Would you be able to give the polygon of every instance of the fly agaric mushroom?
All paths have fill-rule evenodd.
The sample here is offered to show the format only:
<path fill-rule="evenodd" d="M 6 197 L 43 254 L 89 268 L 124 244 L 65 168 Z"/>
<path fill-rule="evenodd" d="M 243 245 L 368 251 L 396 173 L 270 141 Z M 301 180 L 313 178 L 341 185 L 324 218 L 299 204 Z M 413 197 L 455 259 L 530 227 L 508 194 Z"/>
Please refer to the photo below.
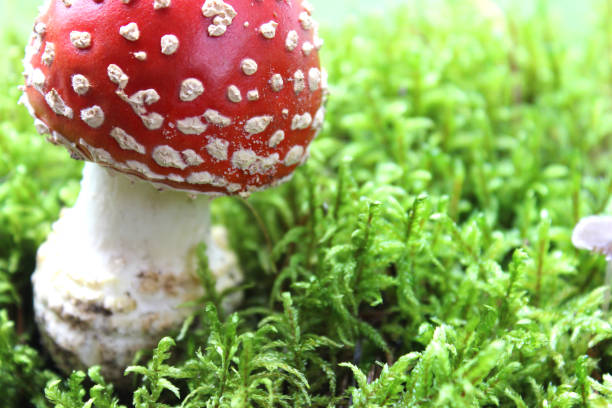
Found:
<path fill-rule="evenodd" d="M 608 311 L 610 304 L 610 289 L 612 285 L 612 216 L 590 216 L 581 219 L 574 229 L 572 236 L 572 242 L 576 248 L 587 250 L 605 255 L 607 263 L 605 279 L 606 290 L 603 305 L 604 311 Z"/>
<path fill-rule="evenodd" d="M 26 51 L 23 103 L 35 119 L 36 128 L 53 143 L 65 146 L 74 158 L 88 161 L 83 172 L 82 189 L 74 207 L 62 213 L 47 241 L 39 249 L 37 268 L 33 276 L 36 319 L 58 365 L 66 370 L 99 363 L 108 377 L 117 378 L 138 349 L 153 346 L 162 335 L 179 325 L 190 310 L 180 305 L 203 294 L 195 276 L 194 246 L 205 240 L 211 269 L 217 276 L 219 289 L 234 285 L 240 280 L 231 253 L 223 249 L 223 239 L 210 238 L 209 198 L 195 195 L 243 195 L 284 182 L 306 158 L 308 146 L 323 124 L 326 77 L 320 68 L 318 49 L 322 46 L 309 2 L 303 0 L 49 0 L 41 11 Z"/>

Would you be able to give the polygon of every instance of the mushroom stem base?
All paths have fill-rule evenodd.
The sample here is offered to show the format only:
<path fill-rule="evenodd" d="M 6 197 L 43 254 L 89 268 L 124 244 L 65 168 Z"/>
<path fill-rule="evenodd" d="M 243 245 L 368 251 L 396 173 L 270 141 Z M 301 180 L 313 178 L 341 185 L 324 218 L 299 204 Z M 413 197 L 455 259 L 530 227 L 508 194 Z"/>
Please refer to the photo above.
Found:
<path fill-rule="evenodd" d="M 155 346 L 160 338 L 179 327 L 192 310 L 183 305 L 204 295 L 196 274 L 197 264 L 195 249 L 200 242 L 206 242 L 210 269 L 217 278 L 217 290 L 237 285 L 242 280 L 235 256 L 228 248 L 224 228 L 210 228 L 209 197 L 190 198 L 182 192 L 158 191 L 147 183 L 133 180 L 88 162 L 84 168 L 80 194 L 74 207 L 63 210 L 46 242 L 39 248 L 36 271 L 32 277 L 36 318 L 43 337 L 58 366 L 67 372 L 97 364 L 102 366 L 103 374 L 113 381 L 122 378 L 124 368 L 131 363 L 138 350 Z"/>

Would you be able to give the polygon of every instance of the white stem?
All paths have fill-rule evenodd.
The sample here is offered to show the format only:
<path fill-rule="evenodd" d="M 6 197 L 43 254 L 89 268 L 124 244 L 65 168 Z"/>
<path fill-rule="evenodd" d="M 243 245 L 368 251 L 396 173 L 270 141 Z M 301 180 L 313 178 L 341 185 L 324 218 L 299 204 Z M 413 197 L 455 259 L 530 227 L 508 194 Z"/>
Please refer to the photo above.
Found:
<path fill-rule="evenodd" d="M 191 310 L 182 305 L 203 295 L 202 285 L 197 281 L 195 249 L 200 242 L 207 242 L 210 268 L 218 276 L 217 289 L 236 285 L 240 278 L 233 255 L 224 249 L 223 237 L 211 238 L 209 197 L 191 198 L 183 192 L 159 191 L 146 182 L 131 179 L 88 162 L 84 167 L 80 194 L 74 207 L 63 211 L 47 240 L 39 249 L 36 270 L 33 278 L 35 310 L 40 329 L 59 366 L 68 370 L 81 366 L 101 364 L 106 375 L 112 378 L 121 376 L 123 368 L 129 364 L 137 350 L 154 346 L 161 336 L 178 327 Z"/>
<path fill-rule="evenodd" d="M 604 298 L 602 306 L 602 309 L 606 314 L 609 310 L 611 298 L 612 280 L 612 258 L 608 257 L 607 262 L 605 280 L 605 287 Z"/>
<path fill-rule="evenodd" d="M 185 250 L 204 240 L 208 240 L 210 233 L 210 220 L 209 205 L 211 200 L 207 197 L 189 198 L 187 194 L 181 192 L 167 191 L 160 192 L 147 183 L 130 179 L 118 173 L 109 171 L 95 164 L 87 163 L 84 168 L 81 191 L 73 211 L 81 221 L 81 228 L 85 239 L 101 253 L 105 253 L 123 263 L 124 259 L 139 259 L 145 264 L 164 269 L 177 269 L 176 261 L 181 263 L 186 254 Z M 129 271 L 137 274 L 142 271 Z M 124 268 L 122 274 L 127 274 Z"/>

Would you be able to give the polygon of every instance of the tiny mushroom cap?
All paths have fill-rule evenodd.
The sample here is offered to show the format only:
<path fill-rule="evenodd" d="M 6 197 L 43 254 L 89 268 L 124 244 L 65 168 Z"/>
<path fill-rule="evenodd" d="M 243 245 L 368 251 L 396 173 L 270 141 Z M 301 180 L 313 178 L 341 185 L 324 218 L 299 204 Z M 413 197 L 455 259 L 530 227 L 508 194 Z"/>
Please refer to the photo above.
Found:
<path fill-rule="evenodd" d="M 325 72 L 321 70 L 318 51 L 322 44 L 308 1 L 196 0 L 81 0 L 49 0 L 37 21 L 27 49 L 24 63 L 26 83 L 23 101 L 34 118 L 37 129 L 53 143 L 64 145 L 75 158 L 86 160 L 174 189 L 212 194 L 244 194 L 285 181 L 306 158 L 309 144 L 322 127 L 327 89 Z"/>
<path fill-rule="evenodd" d="M 582 219 L 576 226 L 572 235 L 572 242 L 574 246 L 580 249 L 584 249 L 600 253 L 606 256 L 607 260 L 612 260 L 612 216 L 590 216 Z"/>

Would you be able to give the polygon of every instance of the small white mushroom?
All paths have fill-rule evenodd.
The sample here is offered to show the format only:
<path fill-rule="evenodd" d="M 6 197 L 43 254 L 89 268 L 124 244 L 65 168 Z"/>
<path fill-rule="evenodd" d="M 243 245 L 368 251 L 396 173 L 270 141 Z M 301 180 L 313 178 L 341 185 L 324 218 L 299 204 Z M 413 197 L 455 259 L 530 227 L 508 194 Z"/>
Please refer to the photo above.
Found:
<path fill-rule="evenodd" d="M 604 254 L 606 258 L 612 261 L 612 216 L 590 216 L 582 219 L 576 226 L 572 235 L 572 243 L 578 248 Z"/>
<path fill-rule="evenodd" d="M 612 216 L 590 216 L 582 219 L 575 227 L 572 236 L 572 242 L 575 247 L 602 254 L 606 257 L 607 263 L 606 278 L 605 278 L 607 290 L 604 296 L 603 307 L 604 311 L 608 311 L 610 304 L 610 290 L 612 283 Z"/>

